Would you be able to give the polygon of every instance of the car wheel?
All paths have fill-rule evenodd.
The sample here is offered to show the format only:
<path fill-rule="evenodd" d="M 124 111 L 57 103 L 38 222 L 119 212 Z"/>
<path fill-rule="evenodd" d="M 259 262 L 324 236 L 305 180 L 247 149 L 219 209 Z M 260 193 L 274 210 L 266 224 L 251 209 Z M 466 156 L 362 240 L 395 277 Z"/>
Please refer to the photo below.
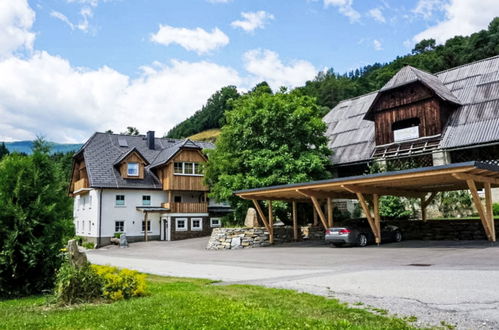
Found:
<path fill-rule="evenodd" d="M 395 234 L 395 242 L 401 242 L 402 240 L 402 233 L 400 231 L 396 231 Z"/>
<path fill-rule="evenodd" d="M 364 234 L 359 234 L 358 239 L 358 246 L 363 247 L 365 247 L 367 245 L 368 241 L 367 236 Z"/>
<path fill-rule="evenodd" d="M 340 247 L 344 246 L 344 243 L 334 243 L 332 244 L 336 247 Z"/>

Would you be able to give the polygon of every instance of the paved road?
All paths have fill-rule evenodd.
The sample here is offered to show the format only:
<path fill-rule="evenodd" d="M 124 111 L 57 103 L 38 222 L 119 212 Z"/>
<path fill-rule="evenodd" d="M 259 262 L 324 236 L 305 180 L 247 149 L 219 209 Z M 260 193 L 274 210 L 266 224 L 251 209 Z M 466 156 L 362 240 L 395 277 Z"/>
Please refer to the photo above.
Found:
<path fill-rule="evenodd" d="M 222 280 L 222 284 L 243 283 L 291 289 L 332 297 L 351 303 L 361 302 L 367 305 L 388 310 L 393 314 L 417 317 L 420 325 L 428 324 L 439 325 L 441 321 L 457 325 L 459 329 L 499 329 L 499 246 L 492 246 L 487 242 L 438 242 L 410 241 L 363 248 L 334 248 L 321 243 L 307 242 L 286 244 L 272 247 L 226 251 L 205 251 L 207 238 L 180 241 L 136 243 L 125 249 L 110 247 L 87 252 L 92 263 L 113 265 L 161 275 L 203 278 Z"/>

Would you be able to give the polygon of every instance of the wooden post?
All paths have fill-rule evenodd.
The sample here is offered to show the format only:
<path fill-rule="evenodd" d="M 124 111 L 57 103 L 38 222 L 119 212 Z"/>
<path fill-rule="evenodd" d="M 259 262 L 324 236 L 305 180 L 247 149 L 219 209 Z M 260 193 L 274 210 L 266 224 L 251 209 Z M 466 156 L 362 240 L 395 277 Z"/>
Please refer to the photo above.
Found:
<path fill-rule="evenodd" d="M 380 223 L 379 204 L 379 197 L 377 194 L 373 194 L 373 201 L 374 221 L 377 233 L 375 239 L 378 245 L 378 247 L 381 242 L 381 234 Z"/>
<path fill-rule="evenodd" d="M 493 212 L 492 194 L 491 189 L 491 185 L 489 182 L 485 182 L 487 183 L 484 183 L 485 196 L 486 208 L 486 213 L 488 218 L 490 229 L 492 242 L 496 242 L 495 222 Z"/>
<path fill-rule="evenodd" d="M 314 209 L 315 209 L 317 214 L 318 214 L 322 224 L 325 230 L 327 230 L 327 226 L 326 219 L 322 210 L 321 206 L 316 197 L 312 196 L 310 196 L 311 199 L 313 203 Z"/>
<path fill-rule="evenodd" d="M 318 226 L 318 217 L 316 209 L 314 206 L 314 205 L 312 206 L 313 210 L 313 226 Z"/>
<path fill-rule="evenodd" d="M 328 197 L 327 200 L 327 206 L 328 222 L 328 226 L 329 228 L 333 227 L 333 207 L 332 198 Z"/>
<path fill-rule="evenodd" d="M 372 215 L 367 203 L 362 193 L 356 193 L 356 194 L 360 204 L 365 214 L 369 224 L 377 242 L 381 240 L 380 239 L 379 235 L 380 231 L 378 231 L 379 226 L 376 225 L 376 221 Z M 378 205 L 378 211 L 377 213 L 379 217 L 379 201 L 378 199 L 377 203 L 373 203 Z M 373 195 L 373 199 L 374 201 L 374 197 Z"/>
<path fill-rule="evenodd" d="M 148 240 L 148 232 L 147 228 L 148 216 L 148 212 L 146 211 L 144 211 L 144 239 L 146 243 Z"/>
<path fill-rule="evenodd" d="M 273 244 L 274 240 L 274 236 L 273 219 L 272 201 L 268 199 L 268 211 L 269 229 L 269 240 L 270 244 Z"/>
<path fill-rule="evenodd" d="M 265 215 L 262 210 L 258 201 L 253 199 L 253 203 L 259 215 L 263 222 L 265 227 L 269 233 L 270 235 L 270 230 L 269 225 L 265 216 Z"/>
<path fill-rule="evenodd" d="M 297 203 L 298 202 L 294 201 L 292 203 L 292 212 L 293 230 L 294 240 L 297 241 L 298 241 L 298 234 L 297 215 Z"/>
<path fill-rule="evenodd" d="M 424 197 L 420 199 L 421 201 L 421 211 L 422 219 L 425 223 L 427 220 L 426 213 L 426 209 L 431 202 L 435 197 L 436 196 L 436 192 L 432 192 L 428 199 L 424 199 Z"/>
<path fill-rule="evenodd" d="M 493 241 L 495 241 L 495 237 L 494 239 L 491 231 L 490 224 L 490 223 L 488 219 L 488 212 L 485 212 L 483 205 L 478 194 L 476 185 L 474 180 L 472 179 L 471 179 L 466 180 L 466 181 L 471 193 L 474 204 L 478 212 L 488 240 Z"/>

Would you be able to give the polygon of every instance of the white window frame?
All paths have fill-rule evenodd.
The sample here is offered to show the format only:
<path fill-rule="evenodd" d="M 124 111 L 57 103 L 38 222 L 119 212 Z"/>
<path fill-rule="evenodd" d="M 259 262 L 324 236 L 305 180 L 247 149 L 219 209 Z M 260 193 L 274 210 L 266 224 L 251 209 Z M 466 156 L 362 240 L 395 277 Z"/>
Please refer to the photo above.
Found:
<path fill-rule="evenodd" d="M 142 206 L 151 206 L 152 204 L 152 199 L 151 195 L 142 195 Z M 149 197 L 149 201 L 148 199 L 149 203 L 147 204 L 143 202 L 145 201 L 144 197 Z"/>
<path fill-rule="evenodd" d="M 217 217 L 213 217 L 215 218 L 210 218 L 210 227 L 214 228 L 219 227 L 221 227 L 221 218 Z M 213 222 L 214 220 L 218 221 L 218 224 L 214 224 Z"/>
<path fill-rule="evenodd" d="M 89 219 L 88 224 L 89 226 L 88 231 L 88 235 L 91 235 L 92 228 L 90 227 L 92 227 L 91 222 Z"/>
<path fill-rule="evenodd" d="M 138 162 L 128 162 L 127 165 L 127 176 L 132 177 L 138 177 L 140 173 L 140 166 Z M 137 166 L 136 167 L 136 174 L 130 174 L 131 165 Z"/>
<path fill-rule="evenodd" d="M 119 194 L 115 195 L 115 207 L 126 207 L 126 196 L 123 194 Z M 117 197 L 119 196 L 123 196 L 123 204 L 119 204 L 117 203 L 118 201 Z"/>
<path fill-rule="evenodd" d="M 84 234 L 85 230 L 85 222 L 86 221 L 82 220 L 82 226 L 81 233 Z"/>
<path fill-rule="evenodd" d="M 191 225 L 191 231 L 202 231 L 203 229 L 203 219 L 201 218 L 192 218 L 190 219 Z M 194 227 L 194 221 L 199 221 L 200 226 L 198 227 Z"/>
<path fill-rule="evenodd" d="M 147 221 L 147 223 L 143 220 L 142 219 L 141 226 L 141 233 L 144 233 L 144 230 L 147 229 L 148 229 L 147 232 L 150 233 L 152 232 L 152 222 L 149 218 Z M 148 228 L 145 227 L 147 226 Z"/>
<path fill-rule="evenodd" d="M 185 176 L 197 176 L 201 177 L 205 175 L 203 174 L 196 174 L 196 169 L 198 166 L 199 168 L 201 163 L 195 162 L 174 162 L 174 175 Z M 175 173 L 175 163 L 181 163 L 182 165 L 182 173 Z M 193 173 L 185 173 L 185 164 L 191 164 L 192 166 Z"/>
<path fill-rule="evenodd" d="M 124 233 L 125 231 L 125 225 L 126 221 L 122 220 L 115 220 L 115 224 L 114 231 L 116 233 Z M 120 231 L 115 230 L 117 229 L 117 224 L 118 222 L 122 222 L 123 224 L 122 228 L 124 228 Z"/>
<path fill-rule="evenodd" d="M 89 209 L 93 208 L 92 207 L 92 197 L 93 196 L 89 195 Z"/>
<path fill-rule="evenodd" d="M 187 231 L 188 229 L 188 219 L 186 218 L 176 218 L 175 221 L 175 231 Z M 180 228 L 179 229 L 178 224 L 180 221 L 184 221 L 185 226 L 184 228 Z"/>

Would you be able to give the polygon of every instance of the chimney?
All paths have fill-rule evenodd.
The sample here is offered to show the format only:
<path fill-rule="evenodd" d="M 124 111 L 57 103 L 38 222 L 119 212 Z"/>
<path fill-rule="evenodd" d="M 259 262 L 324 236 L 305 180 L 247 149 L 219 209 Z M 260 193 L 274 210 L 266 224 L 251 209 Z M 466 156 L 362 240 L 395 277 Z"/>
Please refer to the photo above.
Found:
<path fill-rule="evenodd" d="M 155 148 L 155 132 L 153 131 L 148 131 L 147 134 L 147 144 L 149 149 L 154 150 Z"/>

